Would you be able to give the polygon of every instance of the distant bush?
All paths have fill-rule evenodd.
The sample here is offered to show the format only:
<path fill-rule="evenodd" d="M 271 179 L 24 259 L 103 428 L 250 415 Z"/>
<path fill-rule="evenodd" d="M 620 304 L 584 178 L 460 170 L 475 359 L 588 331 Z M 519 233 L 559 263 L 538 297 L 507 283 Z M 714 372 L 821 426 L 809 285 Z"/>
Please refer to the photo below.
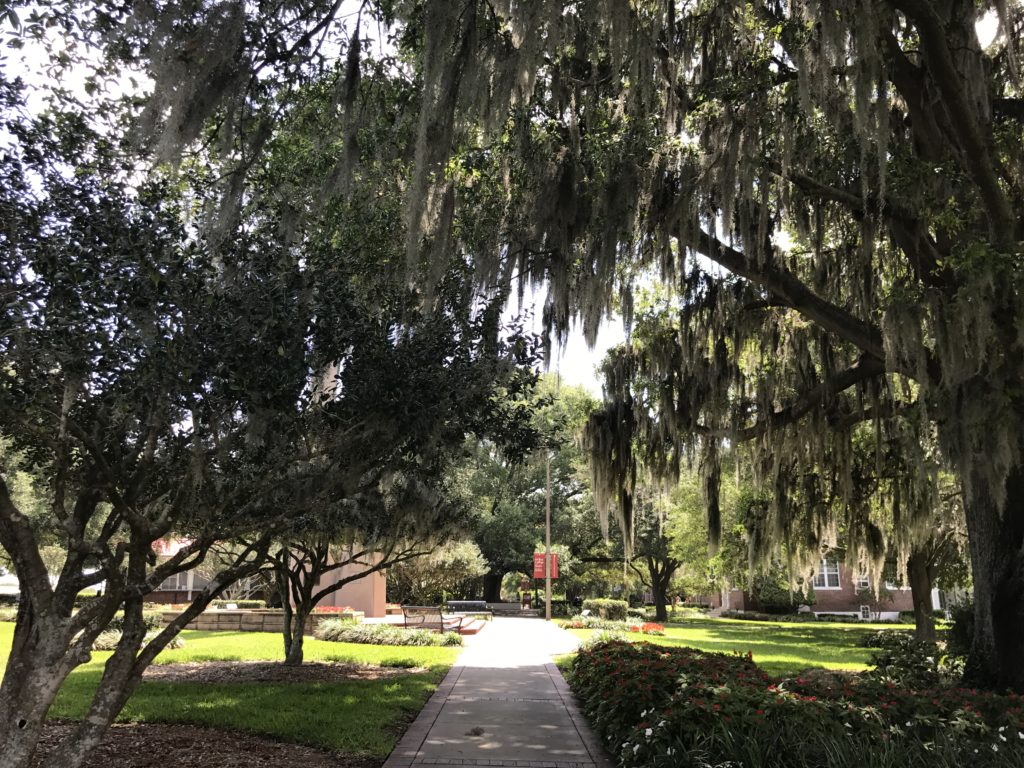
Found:
<path fill-rule="evenodd" d="M 267 609 L 267 602 L 264 600 L 253 600 L 249 599 L 241 600 L 237 600 L 217 599 L 210 602 L 210 607 L 223 609 L 232 604 L 236 609 Z"/>
<path fill-rule="evenodd" d="M 579 615 L 561 623 L 564 628 L 577 629 L 587 629 L 606 630 L 621 633 L 628 632 L 652 635 L 665 635 L 664 626 L 653 622 L 625 621 L 617 621 L 602 619 L 598 617 Z"/>
<path fill-rule="evenodd" d="M 593 614 L 603 619 L 622 621 L 626 620 L 629 607 L 628 603 L 623 600 L 609 599 L 600 598 L 598 599 L 588 599 L 583 601 L 582 610 L 588 610 Z"/>
<path fill-rule="evenodd" d="M 74 604 L 74 608 L 80 609 L 92 602 L 98 599 L 101 595 L 93 594 L 84 594 L 80 593 L 75 597 Z"/>
<path fill-rule="evenodd" d="M 861 647 L 870 648 L 880 648 L 895 647 L 901 644 L 906 636 L 912 637 L 912 632 L 909 630 L 894 630 L 886 629 L 868 633 L 859 639 L 857 645 Z"/>
<path fill-rule="evenodd" d="M 15 607 L 0 607 L 0 622 L 14 622 L 17 618 L 18 609 Z"/>
<path fill-rule="evenodd" d="M 97 651 L 111 651 L 115 650 L 122 637 L 121 631 L 108 629 L 100 634 L 93 643 L 92 650 Z M 185 642 L 180 635 L 172 638 L 165 648 L 167 650 L 175 650 L 185 647 Z M 149 632 L 145 637 L 144 644 L 153 639 L 157 633 L 155 632 Z"/>
<path fill-rule="evenodd" d="M 330 619 L 321 622 L 314 631 L 314 637 L 324 641 L 397 646 L 458 646 L 464 644 L 461 635 L 453 632 L 434 633 L 428 630 L 406 629 L 383 624 L 356 624 L 350 621 Z"/>
<path fill-rule="evenodd" d="M 721 612 L 721 617 L 725 618 L 750 621 L 791 622 L 800 623 L 809 622 L 846 623 L 857 624 L 864 623 L 858 616 L 826 615 L 816 616 L 812 613 L 808 612 L 793 614 L 770 614 L 761 612 L 725 610 Z M 894 623 L 884 620 L 873 620 L 869 623 Z"/>
<path fill-rule="evenodd" d="M 163 624 L 163 617 L 161 612 L 155 611 L 143 611 L 143 621 L 147 632 L 152 632 L 161 628 Z M 124 622 L 124 613 L 118 613 L 107 626 L 106 631 L 108 632 L 115 631 L 120 633 L 123 628 Z"/>

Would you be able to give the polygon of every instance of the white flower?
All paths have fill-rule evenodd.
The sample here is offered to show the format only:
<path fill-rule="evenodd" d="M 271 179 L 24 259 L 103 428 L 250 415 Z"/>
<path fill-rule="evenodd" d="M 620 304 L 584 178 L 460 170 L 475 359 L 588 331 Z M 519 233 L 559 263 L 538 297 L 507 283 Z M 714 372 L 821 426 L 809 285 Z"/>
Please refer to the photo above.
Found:
<path fill-rule="evenodd" d="M 648 727 L 645 731 L 645 737 L 650 738 L 653 734 L 653 729 Z"/>
<path fill-rule="evenodd" d="M 998 731 L 1001 733 L 1005 730 L 1007 726 L 1004 725 L 1004 726 L 999 727 Z"/>
<path fill-rule="evenodd" d="M 656 726 L 660 728 L 663 727 L 667 724 L 667 720 L 666 722 L 664 719 L 660 721 L 659 722 Z"/>
<path fill-rule="evenodd" d="M 849 723 L 844 723 L 844 726 L 849 729 L 852 729 L 853 726 Z"/>
<path fill-rule="evenodd" d="M 666 754 L 667 756 L 671 756 L 675 754 L 675 749 L 670 747 L 666 749 Z"/>
<path fill-rule="evenodd" d="M 637 754 L 640 748 L 640 746 L 639 744 L 635 744 L 633 748 L 634 754 Z"/>
<path fill-rule="evenodd" d="M 1019 731 L 1018 733 L 1018 737 L 1022 740 L 1024 740 L 1024 731 Z"/>
<path fill-rule="evenodd" d="M 630 742 L 626 741 L 628 742 L 622 742 L 624 743 L 620 746 L 624 749 L 624 748 L 628 748 L 630 746 Z"/>
<path fill-rule="evenodd" d="M 994 744 L 992 744 L 991 747 L 994 752 L 998 752 L 998 745 Z"/>
<path fill-rule="evenodd" d="M 908 720 L 905 724 L 907 728 L 912 726 L 912 722 Z"/>
<path fill-rule="evenodd" d="M 1003 735 L 1001 734 L 1002 733 L 998 734 L 1000 740 L 1004 742 L 1008 741 L 1007 740 L 1007 738 Z"/>

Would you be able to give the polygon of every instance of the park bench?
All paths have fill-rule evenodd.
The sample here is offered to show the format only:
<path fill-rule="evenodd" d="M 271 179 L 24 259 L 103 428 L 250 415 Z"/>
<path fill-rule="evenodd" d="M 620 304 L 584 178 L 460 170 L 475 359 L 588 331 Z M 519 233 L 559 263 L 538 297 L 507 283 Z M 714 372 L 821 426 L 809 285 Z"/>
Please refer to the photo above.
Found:
<path fill-rule="evenodd" d="M 402 605 L 404 628 L 417 629 L 423 629 L 440 632 L 449 631 L 460 633 L 464 616 L 445 616 L 442 612 L 440 607 L 434 606 L 406 606 Z"/>

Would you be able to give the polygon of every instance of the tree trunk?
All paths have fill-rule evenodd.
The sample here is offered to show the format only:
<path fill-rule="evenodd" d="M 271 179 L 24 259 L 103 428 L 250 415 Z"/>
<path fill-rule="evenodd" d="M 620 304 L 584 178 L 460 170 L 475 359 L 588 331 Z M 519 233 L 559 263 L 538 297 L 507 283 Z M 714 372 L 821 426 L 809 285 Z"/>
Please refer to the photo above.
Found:
<path fill-rule="evenodd" d="M 936 642 L 936 636 L 934 618 L 932 612 L 931 594 L 934 580 L 932 570 L 925 554 L 918 552 L 913 552 L 908 559 L 907 567 L 909 583 L 911 590 L 915 621 L 915 638 L 920 641 L 927 642 Z"/>
<path fill-rule="evenodd" d="M 67 631 L 69 619 L 56 617 L 48 621 L 37 620 L 28 600 L 24 600 L 19 611 L 11 650 L 0 689 L 0 763 L 3 768 L 27 768 L 31 763 L 48 712 L 62 684 L 73 669 L 89 660 L 89 646 L 96 633 L 73 642 Z"/>
<path fill-rule="evenodd" d="M 110 726 L 141 681 L 142 674 L 148 665 L 148 660 L 137 664 L 137 656 L 145 636 L 145 627 L 142 618 L 141 600 L 139 605 L 133 609 L 126 609 L 126 618 L 121 640 L 106 664 L 100 683 L 94 695 L 87 715 L 50 756 L 45 763 L 46 768 L 80 768 L 89 756 L 102 742 Z"/>
<path fill-rule="evenodd" d="M 62 662 L 66 645 L 57 638 L 53 638 L 49 642 L 35 646 L 32 652 L 21 651 L 9 657 L 0 696 L 3 721 L 0 725 L 0 764 L 5 768 L 26 768 L 31 764 L 47 714 L 57 693 L 72 668 Z"/>
<path fill-rule="evenodd" d="M 1024 553 L 1024 468 L 1017 466 L 1012 469 L 1006 484 L 1006 507 L 1000 510 L 981 472 L 972 477 L 971 494 L 965 493 L 965 508 L 973 575 L 975 618 L 974 637 L 965 675 L 973 684 L 1024 693 Z"/>
<path fill-rule="evenodd" d="M 666 596 L 667 590 L 667 586 L 663 580 L 654 576 L 652 579 L 652 590 L 655 606 L 655 621 L 664 622 L 668 620 L 667 603 Z"/>
<path fill-rule="evenodd" d="M 483 578 L 484 601 L 495 603 L 501 602 L 501 587 L 504 575 L 504 572 L 488 572 Z"/>
<path fill-rule="evenodd" d="M 286 622 L 285 629 L 285 640 L 286 652 L 284 664 L 297 666 L 303 664 L 303 657 L 304 630 L 309 610 L 302 608 L 295 608 L 292 613 L 290 622 Z"/>

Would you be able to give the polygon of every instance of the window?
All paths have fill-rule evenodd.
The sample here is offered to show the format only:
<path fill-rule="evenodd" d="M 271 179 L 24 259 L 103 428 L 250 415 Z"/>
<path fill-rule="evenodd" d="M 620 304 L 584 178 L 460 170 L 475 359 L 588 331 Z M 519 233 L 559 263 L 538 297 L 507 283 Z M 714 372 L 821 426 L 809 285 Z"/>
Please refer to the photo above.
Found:
<path fill-rule="evenodd" d="M 856 583 L 856 587 L 857 591 L 866 591 L 871 589 L 871 585 L 870 580 L 867 574 L 862 574 L 857 577 Z"/>
<path fill-rule="evenodd" d="M 160 585 L 159 590 L 164 591 L 186 591 L 188 588 L 188 572 L 182 572 L 173 575 L 164 580 Z"/>
<path fill-rule="evenodd" d="M 826 559 L 822 559 L 817 572 L 814 577 L 813 582 L 814 589 L 840 589 L 839 567 L 837 562 Z"/>

